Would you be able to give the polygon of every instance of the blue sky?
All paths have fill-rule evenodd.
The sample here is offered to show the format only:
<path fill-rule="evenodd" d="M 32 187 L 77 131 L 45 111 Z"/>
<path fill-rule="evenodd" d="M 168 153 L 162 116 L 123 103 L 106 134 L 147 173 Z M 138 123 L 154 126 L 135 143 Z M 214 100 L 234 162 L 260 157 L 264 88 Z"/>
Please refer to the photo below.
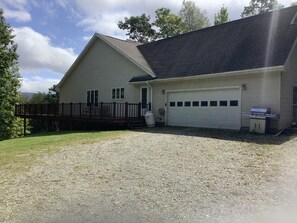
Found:
<path fill-rule="evenodd" d="M 145 13 L 150 15 L 154 19 L 154 12 L 157 8 L 166 7 L 177 13 L 181 6 L 183 0 L 164 0 L 160 1 L 150 0 L 0 0 L 0 8 L 4 8 L 4 14 L 7 21 L 14 29 L 15 41 L 18 45 L 19 61 L 20 73 L 22 77 L 22 86 L 20 90 L 23 92 L 46 92 L 53 84 L 57 84 L 85 46 L 92 35 L 96 32 L 112 36 L 126 40 L 125 32 L 121 30 L 117 27 L 117 22 L 125 17 Z M 218 12 L 220 8 L 223 4 L 228 7 L 229 15 L 232 20 L 238 19 L 243 9 L 249 2 L 249 0 L 194 0 L 197 6 L 206 11 L 210 20 L 213 21 L 214 14 Z M 287 6 L 294 0 L 279 0 L 279 3 Z"/>

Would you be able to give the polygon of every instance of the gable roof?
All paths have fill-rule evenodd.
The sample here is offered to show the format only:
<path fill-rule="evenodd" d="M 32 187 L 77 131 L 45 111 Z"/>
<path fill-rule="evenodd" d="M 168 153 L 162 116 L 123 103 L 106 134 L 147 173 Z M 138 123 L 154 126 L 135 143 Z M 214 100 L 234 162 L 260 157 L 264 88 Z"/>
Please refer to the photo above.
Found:
<path fill-rule="evenodd" d="M 246 18 L 207 28 L 177 36 L 138 46 L 138 48 L 156 75 L 156 79 L 162 79 L 220 73 L 247 70 L 280 66 L 284 66 L 297 37 L 297 24 L 290 24 L 297 12 L 297 7 L 290 7 L 284 9 Z M 145 77 L 133 79 L 130 82 L 145 81 Z"/>
<path fill-rule="evenodd" d="M 119 52 L 127 58 L 132 62 L 148 73 L 150 75 L 154 77 L 156 77 L 154 73 L 147 62 L 142 55 L 137 47 L 137 46 L 142 45 L 142 43 L 138 43 L 130 40 L 126 40 L 116 39 L 116 38 L 96 33 L 95 35 L 97 36 Z"/>
<path fill-rule="evenodd" d="M 127 40 L 128 41 L 118 39 L 108 36 L 97 33 L 96 32 L 83 50 L 75 61 L 67 71 L 61 80 L 58 84 L 58 87 L 62 86 L 71 73 L 76 67 L 93 45 L 98 38 L 107 44 L 133 63 L 148 74 L 149 77 L 154 78 L 156 77 L 154 73 L 148 64 L 146 60 L 145 60 L 137 47 L 138 46 L 142 44 L 131 41 Z"/>

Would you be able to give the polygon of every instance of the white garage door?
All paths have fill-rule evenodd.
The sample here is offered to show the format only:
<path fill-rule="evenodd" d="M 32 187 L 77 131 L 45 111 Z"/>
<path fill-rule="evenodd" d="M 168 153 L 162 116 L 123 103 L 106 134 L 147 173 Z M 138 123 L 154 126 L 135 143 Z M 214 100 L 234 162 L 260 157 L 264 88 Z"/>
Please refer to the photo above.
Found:
<path fill-rule="evenodd" d="M 178 126 L 201 127 L 210 128 L 233 129 L 239 130 L 241 126 L 241 113 L 240 88 L 229 88 L 231 89 L 202 90 L 190 91 L 168 92 L 167 97 L 167 124 L 170 126 Z"/>

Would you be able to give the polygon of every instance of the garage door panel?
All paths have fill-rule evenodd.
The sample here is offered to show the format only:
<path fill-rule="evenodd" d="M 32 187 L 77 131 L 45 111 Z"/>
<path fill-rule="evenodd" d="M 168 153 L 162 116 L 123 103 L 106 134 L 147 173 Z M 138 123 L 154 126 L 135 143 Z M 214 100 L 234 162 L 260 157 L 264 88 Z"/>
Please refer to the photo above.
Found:
<path fill-rule="evenodd" d="M 168 105 L 167 124 L 170 126 L 180 126 L 203 127 L 212 128 L 235 129 L 240 129 L 241 108 L 240 97 L 240 92 L 238 88 L 237 89 L 233 88 L 233 89 L 214 90 L 192 91 L 188 91 L 172 92 L 168 93 Z M 203 107 L 201 102 L 207 103 L 207 106 Z M 198 103 L 198 106 L 193 106 L 193 102 Z M 183 105 L 180 107 L 176 106 L 181 103 Z M 174 107 L 170 105 L 175 105 Z M 191 106 L 184 106 L 189 105 Z"/>

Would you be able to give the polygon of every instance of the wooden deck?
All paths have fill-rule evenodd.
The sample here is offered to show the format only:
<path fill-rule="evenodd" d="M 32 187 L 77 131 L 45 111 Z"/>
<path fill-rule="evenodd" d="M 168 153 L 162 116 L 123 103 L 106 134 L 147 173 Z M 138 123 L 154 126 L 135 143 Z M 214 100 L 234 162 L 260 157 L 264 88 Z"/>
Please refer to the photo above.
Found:
<path fill-rule="evenodd" d="M 143 115 L 146 110 L 150 109 L 150 104 L 146 105 L 147 109 L 143 109 L 142 103 L 119 103 L 115 102 L 109 103 L 104 103 L 103 102 L 96 104 L 74 103 L 50 104 L 20 104 L 15 106 L 15 116 L 19 117 L 24 118 L 24 127 L 25 125 L 26 119 L 39 119 L 49 121 L 68 121 L 91 122 L 95 122 L 101 124 L 115 124 L 127 125 L 135 123 L 140 123 L 144 121 Z"/>

